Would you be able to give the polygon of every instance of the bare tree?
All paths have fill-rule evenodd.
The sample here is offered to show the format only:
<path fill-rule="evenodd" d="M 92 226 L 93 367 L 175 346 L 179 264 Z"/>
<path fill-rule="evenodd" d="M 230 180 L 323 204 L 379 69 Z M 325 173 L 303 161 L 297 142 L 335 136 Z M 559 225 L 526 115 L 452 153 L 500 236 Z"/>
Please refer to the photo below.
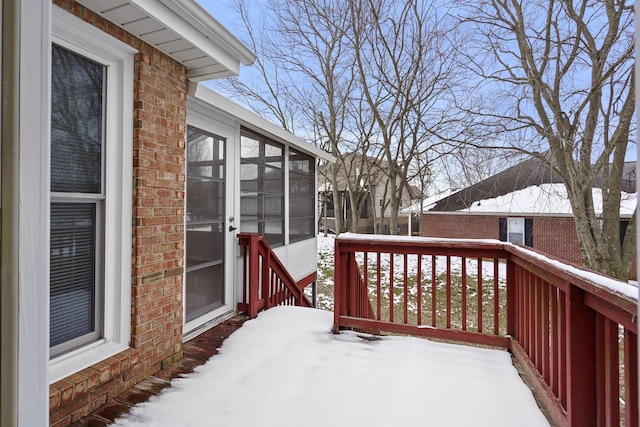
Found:
<path fill-rule="evenodd" d="M 636 250 L 636 213 L 631 217 L 622 246 L 620 242 L 620 205 L 625 156 L 635 129 L 634 26 L 633 2 L 622 0 L 585 1 L 551 0 L 482 0 L 460 5 L 467 10 L 462 21 L 473 28 L 478 43 L 465 47 L 467 55 L 464 64 L 471 67 L 485 82 L 491 82 L 494 99 L 500 100 L 491 113 L 484 109 L 477 112 L 495 119 L 496 132 L 508 131 L 519 135 L 510 148 L 531 153 L 549 150 L 551 165 L 563 178 L 573 210 L 583 261 L 588 267 L 618 278 L 626 279 Z M 597 213 L 592 194 L 592 187 L 597 177 L 601 180 L 604 194 L 601 218 Z"/>
<path fill-rule="evenodd" d="M 372 114 L 377 128 L 375 133 L 379 149 L 383 153 L 388 189 L 391 233 L 395 234 L 402 195 L 408 184 L 409 171 L 415 158 L 426 150 L 433 149 L 433 145 L 443 143 L 441 136 L 452 123 L 449 99 L 455 85 L 454 63 L 450 59 L 453 49 L 448 48 L 446 22 L 433 4 L 421 1 L 349 0 L 354 51 L 362 94 Z"/>

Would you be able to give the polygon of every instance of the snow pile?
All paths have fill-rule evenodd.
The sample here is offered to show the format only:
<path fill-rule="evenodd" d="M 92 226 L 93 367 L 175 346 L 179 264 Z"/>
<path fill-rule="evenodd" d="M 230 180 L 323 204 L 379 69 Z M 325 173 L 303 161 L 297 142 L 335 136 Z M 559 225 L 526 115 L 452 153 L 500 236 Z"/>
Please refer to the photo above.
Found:
<path fill-rule="evenodd" d="M 548 426 L 529 389 L 522 383 L 506 351 L 485 349 L 433 342 L 419 338 L 385 337 L 378 340 L 367 340 L 353 332 L 331 334 L 332 314 L 324 311 L 294 307 L 278 307 L 261 313 L 257 319 L 248 322 L 225 341 L 220 353 L 188 377 L 176 380 L 163 394 L 137 407 L 126 417 L 115 422 L 120 426 L 330 426 L 380 426 L 401 425 L 465 426 Z"/>

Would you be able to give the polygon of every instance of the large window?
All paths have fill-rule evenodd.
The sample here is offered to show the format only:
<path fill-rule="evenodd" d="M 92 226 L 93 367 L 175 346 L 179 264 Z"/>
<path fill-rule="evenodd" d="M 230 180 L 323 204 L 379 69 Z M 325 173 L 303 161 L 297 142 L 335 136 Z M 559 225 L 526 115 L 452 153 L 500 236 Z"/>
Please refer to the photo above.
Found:
<path fill-rule="evenodd" d="M 50 353 L 52 360 L 50 379 L 54 381 L 76 370 L 79 364 L 94 363 L 127 347 L 130 336 L 131 215 L 133 60 L 134 50 L 58 8 L 54 8 L 53 25 L 54 32 L 51 62 L 50 250 Z"/>
<path fill-rule="evenodd" d="M 241 232 L 257 233 L 263 236 L 272 247 L 284 245 L 284 147 L 262 137 L 243 130 L 241 140 Z"/>
<path fill-rule="evenodd" d="M 67 349 L 96 340 L 101 334 L 102 269 L 104 264 L 103 254 L 100 249 L 104 228 L 104 216 L 105 188 L 103 176 L 104 162 L 104 128 L 106 73 L 106 66 L 55 44 L 52 48 L 51 171 L 50 312 L 50 336 L 51 354 L 55 355 Z"/>
<path fill-rule="evenodd" d="M 289 238 L 290 242 L 306 239 L 315 236 L 315 202 L 316 198 L 315 191 L 315 158 L 290 149 L 289 154 Z"/>

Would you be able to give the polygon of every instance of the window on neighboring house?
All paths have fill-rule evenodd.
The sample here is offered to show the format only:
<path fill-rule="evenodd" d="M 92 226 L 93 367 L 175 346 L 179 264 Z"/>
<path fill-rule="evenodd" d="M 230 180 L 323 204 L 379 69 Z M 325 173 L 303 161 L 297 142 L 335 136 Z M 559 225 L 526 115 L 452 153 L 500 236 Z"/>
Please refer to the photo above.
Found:
<path fill-rule="evenodd" d="M 241 232 L 256 233 L 262 235 L 272 247 L 284 245 L 284 147 L 261 136 L 243 130 L 241 136 L 241 186 Z"/>
<path fill-rule="evenodd" d="M 51 66 L 50 249 L 50 350 L 54 371 L 50 376 L 52 381 L 76 371 L 73 357 L 82 349 L 91 349 L 92 355 L 82 354 L 82 363 L 94 363 L 128 347 L 130 324 L 131 210 L 132 114 L 133 49 L 114 39 L 58 8 L 54 8 L 54 31 Z"/>
<path fill-rule="evenodd" d="M 512 217 L 510 218 L 500 218 L 499 221 L 500 236 L 499 237 L 501 241 L 507 241 L 515 244 L 524 245 L 532 247 L 533 245 L 533 218 Z"/>
<path fill-rule="evenodd" d="M 290 148 L 289 153 L 289 241 L 292 242 L 310 238 L 316 236 L 315 205 L 316 196 L 315 193 L 315 159 L 311 156 L 304 154 Z"/>

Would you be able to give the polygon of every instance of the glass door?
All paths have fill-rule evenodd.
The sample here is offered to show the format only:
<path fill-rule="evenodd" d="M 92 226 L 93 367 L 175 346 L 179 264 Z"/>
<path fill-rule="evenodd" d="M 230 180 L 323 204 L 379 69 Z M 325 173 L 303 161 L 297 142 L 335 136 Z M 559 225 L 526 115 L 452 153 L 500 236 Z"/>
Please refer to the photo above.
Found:
<path fill-rule="evenodd" d="M 211 313 L 229 303 L 225 285 L 225 243 L 227 232 L 225 228 L 226 205 L 225 182 L 226 167 L 225 162 L 227 139 L 188 125 L 187 136 L 186 249 L 185 310 L 185 322 L 203 323 Z"/>

